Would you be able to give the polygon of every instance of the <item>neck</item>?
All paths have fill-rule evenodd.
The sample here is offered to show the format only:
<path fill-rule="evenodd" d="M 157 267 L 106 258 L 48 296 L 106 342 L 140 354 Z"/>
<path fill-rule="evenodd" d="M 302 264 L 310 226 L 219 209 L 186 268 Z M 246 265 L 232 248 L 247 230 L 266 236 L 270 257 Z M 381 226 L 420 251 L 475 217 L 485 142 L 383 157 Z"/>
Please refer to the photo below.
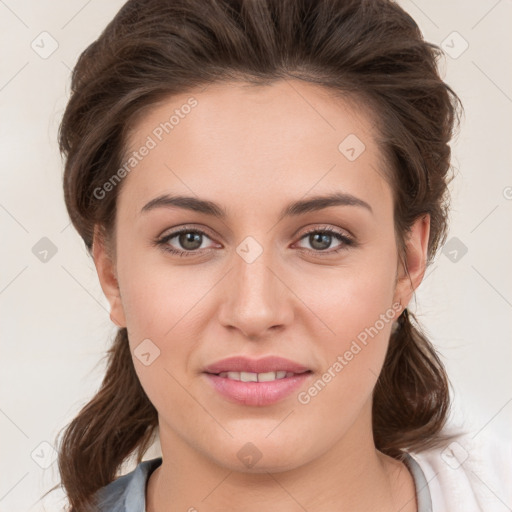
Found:
<path fill-rule="evenodd" d="M 349 511 L 388 511 L 417 512 L 414 482 L 405 465 L 376 450 L 370 428 L 363 430 L 357 421 L 348 432 L 332 446 L 329 451 L 301 466 L 287 471 L 239 472 L 220 465 L 193 449 L 164 424 L 160 423 L 160 434 L 163 462 L 150 476 L 146 493 L 147 512 L 199 511 L 203 512 L 244 510 L 250 512 L 277 509 L 281 512 L 296 512 L 300 510 L 311 512 L 329 510 L 342 512 Z"/>

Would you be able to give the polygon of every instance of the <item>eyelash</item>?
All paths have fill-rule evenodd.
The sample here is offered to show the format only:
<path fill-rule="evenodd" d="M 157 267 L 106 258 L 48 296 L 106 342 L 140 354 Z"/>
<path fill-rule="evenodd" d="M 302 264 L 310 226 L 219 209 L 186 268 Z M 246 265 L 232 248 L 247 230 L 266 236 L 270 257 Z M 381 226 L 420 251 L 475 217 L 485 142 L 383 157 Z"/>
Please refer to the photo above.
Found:
<path fill-rule="evenodd" d="M 354 247 L 357 245 L 355 240 L 329 227 L 319 229 L 319 228 L 312 229 L 303 234 L 299 240 L 301 240 L 312 234 L 320 233 L 324 234 L 327 233 L 338 239 L 342 244 L 338 249 L 327 251 L 305 249 L 301 249 L 319 256 L 329 255 L 333 255 L 345 250 L 350 246 Z M 198 249 L 193 251 L 183 251 L 172 248 L 167 244 L 170 240 L 183 233 L 192 233 L 204 235 L 210 238 L 204 231 L 194 228 L 189 228 L 185 227 L 180 229 L 155 240 L 154 245 L 158 246 L 167 252 L 181 257 L 196 256 L 202 249 Z"/>

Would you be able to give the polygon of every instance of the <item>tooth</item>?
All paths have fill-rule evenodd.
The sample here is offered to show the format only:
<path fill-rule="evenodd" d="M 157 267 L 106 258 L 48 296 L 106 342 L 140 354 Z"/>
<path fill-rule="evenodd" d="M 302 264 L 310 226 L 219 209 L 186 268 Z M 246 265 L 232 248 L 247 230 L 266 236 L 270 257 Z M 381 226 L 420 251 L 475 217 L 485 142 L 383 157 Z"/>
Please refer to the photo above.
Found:
<path fill-rule="evenodd" d="M 258 380 L 258 375 L 257 373 L 247 372 L 240 372 L 240 380 L 243 382 L 257 382 Z"/>
<path fill-rule="evenodd" d="M 220 377 L 227 378 L 233 380 L 245 382 L 270 382 L 275 380 L 289 377 L 293 377 L 295 374 L 291 372 L 280 370 L 281 371 L 256 373 L 252 372 L 221 372 L 218 374 Z"/>
<path fill-rule="evenodd" d="M 259 373 L 258 376 L 258 382 L 263 382 L 274 381 L 276 378 L 276 372 L 268 372 L 264 373 Z"/>

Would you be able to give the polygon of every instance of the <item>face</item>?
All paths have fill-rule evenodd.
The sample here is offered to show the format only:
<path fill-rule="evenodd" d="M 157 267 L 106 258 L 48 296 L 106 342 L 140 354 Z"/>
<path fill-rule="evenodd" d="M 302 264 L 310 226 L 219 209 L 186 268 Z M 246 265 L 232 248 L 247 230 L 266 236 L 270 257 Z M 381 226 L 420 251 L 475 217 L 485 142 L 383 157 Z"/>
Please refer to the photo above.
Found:
<path fill-rule="evenodd" d="M 399 261 L 394 227 L 392 190 L 385 177 L 382 154 L 374 141 L 373 122 L 354 103 L 333 98 L 324 88 L 298 81 L 280 82 L 268 86 L 252 86 L 237 83 L 210 85 L 206 90 L 175 96 L 156 106 L 139 121 L 130 135 L 127 159 L 136 157 L 120 185 L 116 217 L 115 254 L 110 259 L 100 240 L 95 237 L 94 253 L 100 279 L 117 325 L 127 326 L 136 372 L 147 395 L 158 411 L 162 448 L 201 457 L 226 468 L 249 471 L 293 469 L 340 449 L 349 437 L 355 447 L 371 439 L 371 394 L 384 361 L 392 324 L 409 301 L 414 286 L 421 278 L 429 224 L 424 220 L 414 225 L 408 244 L 411 281 L 405 276 Z M 328 202 L 311 200 L 329 195 L 338 197 Z M 186 196 L 193 199 L 177 201 L 176 196 Z"/>

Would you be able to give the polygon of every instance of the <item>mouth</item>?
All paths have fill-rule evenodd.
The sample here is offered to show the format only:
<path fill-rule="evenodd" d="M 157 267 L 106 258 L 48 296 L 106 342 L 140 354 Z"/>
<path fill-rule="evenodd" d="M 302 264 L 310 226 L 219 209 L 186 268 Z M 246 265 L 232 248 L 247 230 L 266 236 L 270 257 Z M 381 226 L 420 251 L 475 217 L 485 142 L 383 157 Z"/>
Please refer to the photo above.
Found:
<path fill-rule="evenodd" d="M 210 384 L 219 394 L 223 398 L 240 405 L 261 406 L 271 405 L 288 397 L 308 380 L 313 374 L 312 370 L 300 364 L 290 360 L 273 356 L 256 360 L 240 356 L 222 360 L 207 367 L 203 373 Z"/>
<path fill-rule="evenodd" d="M 214 375 L 232 380 L 244 382 L 270 382 L 287 378 L 294 377 L 295 375 L 299 375 L 303 373 L 310 373 L 310 369 L 304 372 L 296 373 L 283 370 L 276 371 L 272 371 L 259 373 L 251 372 L 238 372 L 234 371 L 222 372 Z"/>

